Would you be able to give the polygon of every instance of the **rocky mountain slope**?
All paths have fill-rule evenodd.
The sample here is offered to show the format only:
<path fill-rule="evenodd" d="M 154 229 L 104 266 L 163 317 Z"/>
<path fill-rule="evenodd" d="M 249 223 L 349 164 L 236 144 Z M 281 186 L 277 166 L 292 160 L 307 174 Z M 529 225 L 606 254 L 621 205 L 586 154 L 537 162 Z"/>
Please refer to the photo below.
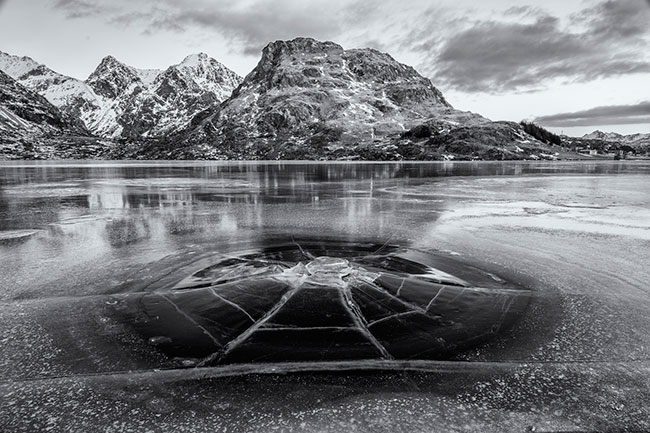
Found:
<path fill-rule="evenodd" d="M 30 90 L 44 97 L 51 103 L 65 113 L 78 118 L 86 125 L 88 129 L 92 129 L 92 125 L 88 121 L 87 114 L 96 110 L 99 105 L 97 96 L 89 85 L 80 80 L 60 74 L 26 56 L 22 57 L 14 56 L 0 51 L 0 69 L 9 75 Z"/>
<path fill-rule="evenodd" d="M 78 141 L 87 137 L 88 132 L 83 124 L 79 119 L 62 112 L 45 98 L 26 88 L 4 72 L 0 71 L 0 158 L 7 157 L 41 158 L 55 156 L 60 146 L 71 141 Z"/>
<path fill-rule="evenodd" d="M 81 133 L 86 132 L 83 124 L 77 119 L 63 113 L 43 97 L 31 91 L 20 84 L 4 72 L 0 71 L 0 117 L 0 128 L 8 133 L 19 134 L 25 131 L 44 132 L 51 132 L 65 130 Z"/>
<path fill-rule="evenodd" d="M 85 82 L 59 74 L 27 57 L 19 57 L 0 52 L 0 68 L 26 87 L 43 96 L 65 113 L 80 118 L 93 134 L 103 137 L 122 137 L 133 138 L 165 135 L 184 127 L 194 115 L 226 99 L 241 80 L 239 76 L 205 54 L 190 55 L 180 63 L 163 70 L 142 70 L 125 65 L 111 56 L 105 57 Z"/>
<path fill-rule="evenodd" d="M 260 61 L 244 80 L 205 54 L 192 55 L 163 71 L 135 69 L 107 55 L 85 82 L 59 74 L 28 58 L 0 54 L 0 70 L 6 70 L 27 87 L 41 94 L 60 109 L 61 115 L 81 120 L 92 133 L 112 140 L 96 141 L 82 149 L 94 149 L 94 157 L 122 159 L 349 159 L 372 160 L 431 159 L 499 159 L 552 158 L 553 150 L 524 132 L 519 124 L 512 122 L 493 122 L 477 114 L 454 109 L 432 83 L 411 67 L 398 62 L 389 55 L 372 49 L 344 49 L 338 44 L 306 38 L 272 42 L 264 48 Z"/>
<path fill-rule="evenodd" d="M 537 148 L 541 144 L 529 136 L 515 123 L 495 123 L 477 114 L 455 110 L 429 80 L 409 66 L 399 63 L 389 55 L 372 49 L 345 49 L 332 42 L 321 42 L 307 38 L 298 38 L 290 41 L 277 41 L 267 45 L 258 64 L 226 101 L 219 106 L 200 113 L 192 120 L 191 127 L 167 140 L 164 150 L 175 157 L 190 158 L 307 159 L 410 159 L 443 158 L 445 152 L 475 157 L 520 158 L 526 156 L 525 146 Z M 417 127 L 429 133 L 407 133 Z M 489 149 L 495 146 L 502 150 L 498 152 Z"/>

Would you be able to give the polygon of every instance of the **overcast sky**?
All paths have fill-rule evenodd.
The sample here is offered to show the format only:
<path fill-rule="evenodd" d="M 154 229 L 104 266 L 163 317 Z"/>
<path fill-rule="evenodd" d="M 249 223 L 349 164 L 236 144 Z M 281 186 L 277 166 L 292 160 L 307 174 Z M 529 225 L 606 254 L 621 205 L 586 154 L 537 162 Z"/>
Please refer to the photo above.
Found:
<path fill-rule="evenodd" d="M 187 54 L 205 52 L 243 76 L 256 65 L 262 48 L 270 41 L 305 36 L 338 42 L 345 48 L 372 47 L 389 53 L 398 60 L 411 65 L 434 82 L 456 108 L 477 112 L 495 120 L 533 120 L 557 132 L 580 135 L 595 129 L 625 133 L 650 132 L 650 0 L 547 0 L 543 2 L 500 0 L 409 0 L 231 0 L 0 0 L 0 50 L 17 55 L 27 55 L 63 74 L 85 79 L 105 55 L 111 54 L 124 63 L 140 68 L 163 68 L 181 61 Z"/>

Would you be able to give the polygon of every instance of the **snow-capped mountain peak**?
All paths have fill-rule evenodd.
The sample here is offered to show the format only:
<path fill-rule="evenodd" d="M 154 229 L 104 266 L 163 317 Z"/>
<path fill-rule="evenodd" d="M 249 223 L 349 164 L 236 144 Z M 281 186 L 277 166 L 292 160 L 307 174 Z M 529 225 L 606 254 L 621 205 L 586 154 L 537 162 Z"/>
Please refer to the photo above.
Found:
<path fill-rule="evenodd" d="M 646 145 L 650 145 L 650 134 L 644 134 L 640 133 L 625 135 L 613 132 L 605 132 L 598 130 L 593 131 L 593 132 L 583 135 L 583 139 L 599 140 L 631 145 L 633 146 Z"/>
<path fill-rule="evenodd" d="M 182 66 L 195 67 L 215 59 L 211 59 L 206 53 L 200 52 L 201 53 L 191 54 L 185 57 L 177 66 Z"/>
<path fill-rule="evenodd" d="M 88 78 L 86 82 L 97 94 L 107 98 L 113 99 L 118 97 L 129 90 L 133 84 L 144 84 L 134 69 L 120 62 L 110 55 L 103 58 L 100 63 L 94 71 Z"/>
<path fill-rule="evenodd" d="M 17 79 L 42 65 L 27 56 L 23 56 L 21 57 L 8 54 L 0 51 L 0 69 L 11 77 L 17 80 Z"/>
<path fill-rule="evenodd" d="M 19 57 L 0 52 L 0 69 L 29 89 L 43 96 L 67 115 L 81 119 L 90 131 L 100 136 L 111 137 L 121 136 L 132 137 L 163 135 L 184 126 L 196 114 L 228 98 L 242 80 L 239 76 L 205 53 L 191 54 L 178 63 L 164 70 L 135 68 L 120 61 L 112 55 L 105 56 L 87 79 L 83 81 L 60 74 L 28 57 Z"/>
<path fill-rule="evenodd" d="M 590 139 L 595 139 L 609 141 L 617 141 L 624 137 L 620 134 L 611 132 L 607 133 L 599 130 L 596 130 L 588 134 L 586 134 L 581 138 Z"/>
<path fill-rule="evenodd" d="M 168 68 L 156 77 L 153 92 L 166 101 L 174 98 L 178 95 L 186 93 L 203 94 L 210 93 L 219 101 L 227 99 L 239 84 L 242 78 L 219 62 L 204 53 L 188 55 L 179 63 Z"/>
<path fill-rule="evenodd" d="M 80 106 L 94 105 L 97 98 L 93 90 L 80 80 L 60 74 L 26 56 L 20 57 L 0 52 L 0 69 L 16 80 L 28 89 L 44 97 L 52 104 L 57 107 L 66 115 L 79 118 L 89 127 L 84 116 L 84 110 L 79 109 Z"/>

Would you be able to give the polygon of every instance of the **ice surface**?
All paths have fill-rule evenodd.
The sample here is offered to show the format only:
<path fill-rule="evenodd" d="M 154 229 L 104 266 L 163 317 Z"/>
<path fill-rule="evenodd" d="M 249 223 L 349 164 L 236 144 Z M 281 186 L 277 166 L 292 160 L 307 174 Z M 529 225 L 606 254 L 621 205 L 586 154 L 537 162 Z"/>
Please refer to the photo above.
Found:
<path fill-rule="evenodd" d="M 235 431 L 255 431 L 272 426 L 288 430 L 428 431 L 434 424 L 444 430 L 475 431 L 575 430 L 580 431 L 649 431 L 650 325 L 648 216 L 650 165 L 643 162 L 562 163 L 228 164 L 219 163 L 107 164 L 33 163 L 5 164 L 0 171 L 0 229 L 3 233 L 38 232 L 17 242 L 0 243 L 0 333 L 3 407 L 13 408 L 0 414 L 0 420 L 23 431 L 60 430 L 118 424 L 137 430 L 139 423 L 165 413 L 153 426 L 161 430 L 212 431 L 227 426 Z M 390 365 L 399 372 L 380 371 L 383 367 L 366 360 L 363 367 L 377 372 L 358 374 L 359 360 L 328 364 L 335 373 L 306 374 L 313 364 L 271 363 L 262 368 L 243 365 L 229 370 L 188 368 L 201 359 L 167 357 L 111 315 L 117 298 L 162 293 L 205 267 L 244 251 L 256 252 L 292 237 L 310 252 L 306 238 L 336 239 L 343 242 L 369 242 L 362 255 L 387 255 L 391 244 L 409 247 L 407 258 L 447 272 L 473 285 L 473 272 L 450 265 L 456 262 L 484 272 L 487 282 L 514 281 L 532 290 L 532 299 L 521 320 L 509 331 L 448 361 L 419 364 L 408 360 Z M 401 333 L 383 309 L 362 312 L 378 331 Z M 419 301 L 423 308 L 443 300 L 470 304 L 458 285 L 456 291 L 442 291 L 438 298 Z M 404 291 L 399 278 L 384 281 L 385 290 Z M 337 256 L 335 249 L 321 244 L 317 256 Z M 246 313 L 254 318 L 266 311 L 252 302 Z M 354 294 L 360 299 L 377 294 L 364 285 Z M 128 341 L 140 350 L 127 353 L 114 341 Z M 299 267 L 290 273 L 297 286 L 306 272 Z M 149 367 L 157 362 L 173 369 L 154 373 Z M 297 368 L 303 373 L 276 375 Z M 385 302 L 400 315 L 399 306 Z M 62 406 L 70 416 L 60 417 Z"/>

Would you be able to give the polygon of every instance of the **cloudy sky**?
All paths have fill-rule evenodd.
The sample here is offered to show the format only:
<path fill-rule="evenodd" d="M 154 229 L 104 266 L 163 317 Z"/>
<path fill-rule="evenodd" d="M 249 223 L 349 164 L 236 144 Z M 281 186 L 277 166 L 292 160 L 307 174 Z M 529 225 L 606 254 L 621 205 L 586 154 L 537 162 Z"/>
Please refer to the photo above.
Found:
<path fill-rule="evenodd" d="M 162 68 L 179 62 L 190 53 L 205 52 L 243 76 L 256 65 L 262 48 L 270 41 L 305 36 L 334 41 L 348 48 L 372 47 L 390 53 L 395 59 L 413 66 L 434 82 L 456 108 L 477 112 L 495 120 L 533 120 L 555 131 L 577 136 L 596 129 L 625 133 L 650 132 L 650 0 L 547 0 L 543 2 L 504 0 L 346 0 L 0 0 L 0 51 L 29 56 L 61 73 L 85 79 L 104 56 L 110 54 L 127 64 L 140 68 Z"/>

